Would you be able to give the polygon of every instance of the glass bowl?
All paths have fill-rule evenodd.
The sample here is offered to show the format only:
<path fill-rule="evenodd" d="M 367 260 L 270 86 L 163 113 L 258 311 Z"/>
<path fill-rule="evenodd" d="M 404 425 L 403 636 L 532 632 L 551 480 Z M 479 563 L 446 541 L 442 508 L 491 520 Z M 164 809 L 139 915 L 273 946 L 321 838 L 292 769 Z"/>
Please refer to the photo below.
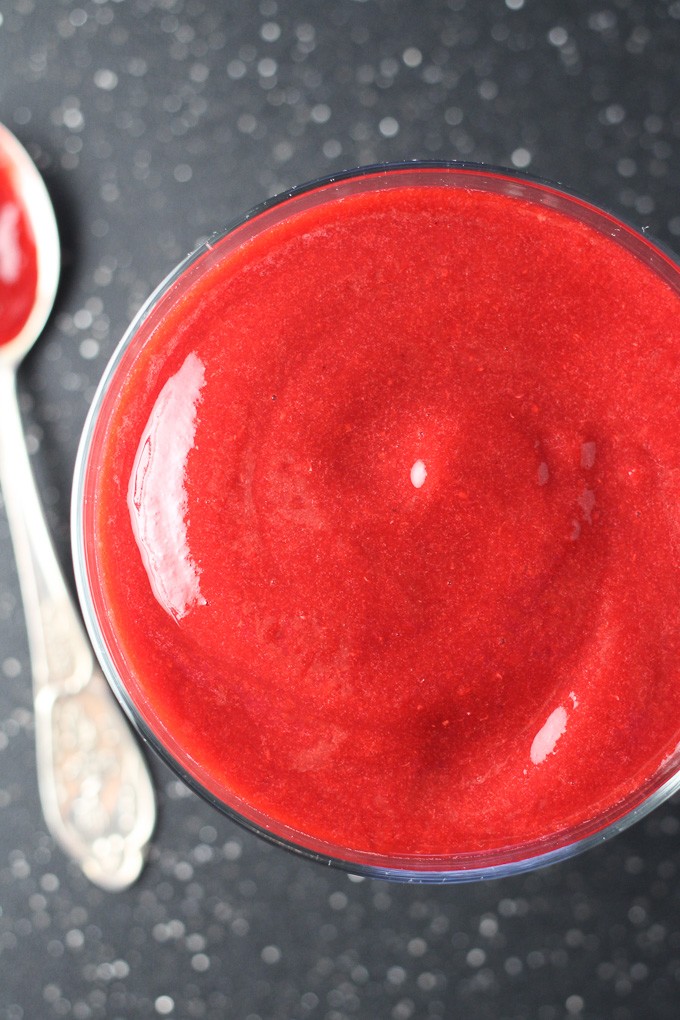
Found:
<path fill-rule="evenodd" d="M 135 727 L 183 781 L 236 821 L 269 840 L 303 856 L 359 874 L 409 882 L 457 882 L 514 874 L 558 861 L 596 845 L 640 819 L 679 788 L 678 755 L 670 752 L 631 792 L 584 820 L 525 841 L 517 840 L 489 848 L 446 853 L 384 853 L 341 845 L 293 828 L 231 792 L 182 745 L 145 695 L 143 683 L 132 671 L 121 646 L 102 585 L 95 523 L 102 459 L 109 423 L 124 381 L 143 361 L 146 343 L 170 312 L 179 308 L 196 285 L 218 263 L 290 217 L 327 203 L 371 192 L 413 187 L 443 186 L 522 199 L 538 209 L 560 213 L 611 239 L 679 293 L 680 270 L 674 258 L 643 232 L 562 187 L 519 172 L 473 164 L 433 162 L 412 162 L 369 167 L 342 173 L 301 186 L 264 203 L 213 236 L 177 266 L 148 299 L 121 340 L 103 376 L 85 426 L 75 470 L 72 528 L 76 581 L 86 623 L 96 653 L 114 691 Z M 414 486 L 424 483 L 422 474 L 412 481 Z"/>

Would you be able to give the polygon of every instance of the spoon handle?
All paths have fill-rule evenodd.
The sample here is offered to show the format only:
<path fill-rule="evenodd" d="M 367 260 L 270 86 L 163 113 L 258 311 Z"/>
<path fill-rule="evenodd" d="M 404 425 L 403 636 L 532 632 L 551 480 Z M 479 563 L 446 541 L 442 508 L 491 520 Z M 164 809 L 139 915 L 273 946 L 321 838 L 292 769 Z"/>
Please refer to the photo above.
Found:
<path fill-rule="evenodd" d="M 144 863 L 144 852 L 155 823 L 155 797 L 146 762 L 94 658 L 56 556 L 44 518 L 27 453 L 17 398 L 15 371 L 0 364 L 0 480 L 16 558 L 25 613 L 33 680 L 38 783 L 45 821 L 56 841 L 80 866 L 90 880 L 111 891 L 127 888 L 138 876 Z"/>

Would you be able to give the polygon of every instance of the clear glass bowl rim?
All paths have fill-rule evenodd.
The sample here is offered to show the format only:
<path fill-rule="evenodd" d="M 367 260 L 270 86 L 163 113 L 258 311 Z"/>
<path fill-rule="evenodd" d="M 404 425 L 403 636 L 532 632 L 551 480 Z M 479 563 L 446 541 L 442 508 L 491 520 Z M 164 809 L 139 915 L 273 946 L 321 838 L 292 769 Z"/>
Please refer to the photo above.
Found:
<path fill-rule="evenodd" d="M 580 221 L 609 227 L 608 234 L 647 263 L 680 292 L 680 262 L 670 249 L 624 218 L 563 185 L 524 171 L 475 162 L 430 160 L 410 160 L 357 167 L 309 181 L 262 202 L 211 235 L 180 262 L 154 290 L 136 314 L 113 353 L 103 373 L 84 424 L 74 470 L 71 517 L 72 548 L 76 586 L 86 627 L 107 680 L 136 731 L 183 782 L 232 820 L 270 842 L 308 859 L 358 875 L 412 883 L 456 883 L 515 875 L 562 861 L 601 844 L 643 818 L 680 789 L 680 762 L 660 781 L 654 779 L 622 805 L 616 805 L 606 814 L 567 833 L 555 833 L 529 843 L 476 853 L 454 854 L 447 857 L 425 855 L 383 856 L 330 847 L 294 831 L 281 835 L 220 799 L 178 761 L 143 717 L 132 700 L 110 654 L 98 621 L 86 565 L 85 498 L 90 450 L 104 400 L 126 352 L 139 331 L 174 285 L 204 256 L 232 234 L 254 221 L 255 229 L 243 240 L 257 232 L 256 223 L 269 212 L 311 193 L 364 181 L 377 181 L 381 178 L 409 177 L 425 171 L 433 184 L 437 171 L 451 183 L 453 177 L 474 179 L 478 187 L 528 196 L 554 208 L 580 210 Z"/>

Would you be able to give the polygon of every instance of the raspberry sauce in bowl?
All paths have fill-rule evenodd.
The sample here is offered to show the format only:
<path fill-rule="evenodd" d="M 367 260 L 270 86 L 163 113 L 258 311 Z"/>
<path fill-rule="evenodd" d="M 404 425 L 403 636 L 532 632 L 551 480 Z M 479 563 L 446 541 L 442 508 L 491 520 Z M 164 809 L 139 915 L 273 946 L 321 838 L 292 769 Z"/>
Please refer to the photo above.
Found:
<path fill-rule="evenodd" d="M 296 851 L 367 874 L 407 880 L 454 881 L 509 873 L 563 858 L 626 826 L 676 789 L 680 735 L 680 434 L 677 399 L 680 364 L 680 271 L 672 258 L 640 232 L 559 187 L 506 171 L 459 164 L 406 164 L 362 170 L 300 188 L 258 209 L 191 255 L 151 297 L 112 358 L 88 420 L 77 468 L 74 508 L 76 574 L 88 626 L 111 683 L 136 724 L 184 778 L 239 821 Z"/>

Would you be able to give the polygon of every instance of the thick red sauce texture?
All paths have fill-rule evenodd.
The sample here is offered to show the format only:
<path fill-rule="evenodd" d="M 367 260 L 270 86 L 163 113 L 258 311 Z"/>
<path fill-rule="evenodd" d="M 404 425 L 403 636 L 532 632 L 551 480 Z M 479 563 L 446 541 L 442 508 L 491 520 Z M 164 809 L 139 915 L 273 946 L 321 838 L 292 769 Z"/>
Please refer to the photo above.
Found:
<path fill-rule="evenodd" d="M 134 703 L 191 772 L 213 791 L 311 837 L 351 850 L 388 855 L 469 854 L 523 844 L 612 816 L 671 761 L 680 737 L 680 296 L 617 242 L 564 214 L 515 197 L 435 186 L 366 193 L 293 216 L 219 261 L 153 328 L 113 398 L 98 471 L 94 542 L 101 602 Z"/>
<path fill-rule="evenodd" d="M 31 313 L 36 295 L 38 270 L 36 249 L 31 227 L 17 187 L 15 169 L 0 149 L 0 344 L 9 342 L 21 331 Z"/>

